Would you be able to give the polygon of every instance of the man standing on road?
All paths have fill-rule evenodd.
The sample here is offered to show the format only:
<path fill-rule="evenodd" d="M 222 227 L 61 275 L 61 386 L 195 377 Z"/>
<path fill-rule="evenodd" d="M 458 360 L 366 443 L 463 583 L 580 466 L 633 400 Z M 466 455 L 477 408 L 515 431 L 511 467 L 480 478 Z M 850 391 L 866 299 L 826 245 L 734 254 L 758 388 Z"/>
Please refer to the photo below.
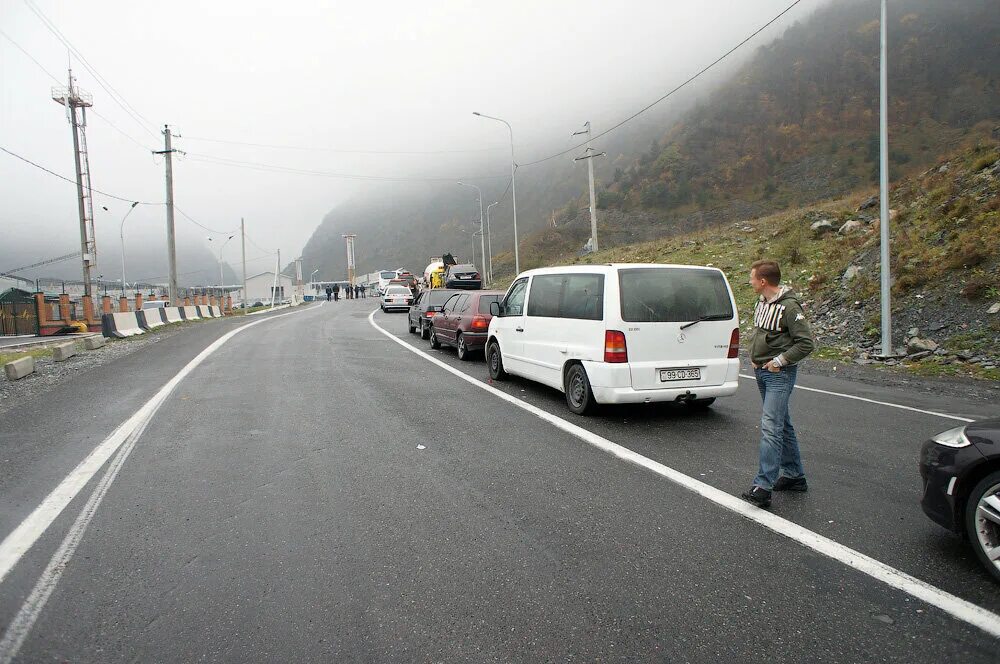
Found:
<path fill-rule="evenodd" d="M 750 489 L 740 496 L 745 500 L 761 508 L 770 507 L 772 491 L 807 491 L 807 484 L 800 457 L 799 446 L 789 413 L 789 402 L 796 380 L 797 364 L 812 352 L 815 345 L 809 325 L 798 299 L 788 286 L 780 286 L 781 274 L 779 265 L 775 261 L 762 260 L 752 263 L 749 282 L 759 297 L 754 310 L 753 328 L 749 336 L 749 354 L 763 403 L 760 446 L 759 471 Z"/>
<path fill-rule="evenodd" d="M 327 301 L 330 301 L 332 296 L 332 288 L 328 285 L 325 290 L 326 294 L 326 297 Z"/>
<path fill-rule="evenodd" d="M 335 302 L 339 300 L 339 297 L 340 287 L 338 283 L 334 283 L 332 287 L 333 299 Z"/>

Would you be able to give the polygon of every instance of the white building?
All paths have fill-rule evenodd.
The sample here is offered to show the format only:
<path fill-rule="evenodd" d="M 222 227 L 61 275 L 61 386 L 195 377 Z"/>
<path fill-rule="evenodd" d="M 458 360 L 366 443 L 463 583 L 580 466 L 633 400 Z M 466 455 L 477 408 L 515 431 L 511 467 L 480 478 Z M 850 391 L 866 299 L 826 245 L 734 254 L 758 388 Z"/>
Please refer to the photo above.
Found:
<path fill-rule="evenodd" d="M 246 284 L 247 288 L 247 300 L 252 303 L 258 301 L 265 301 L 271 299 L 275 281 L 275 275 L 273 271 L 268 271 L 247 278 Z M 279 301 L 287 298 L 291 298 L 295 291 L 294 279 L 284 274 L 278 274 L 277 291 L 276 297 Z"/>

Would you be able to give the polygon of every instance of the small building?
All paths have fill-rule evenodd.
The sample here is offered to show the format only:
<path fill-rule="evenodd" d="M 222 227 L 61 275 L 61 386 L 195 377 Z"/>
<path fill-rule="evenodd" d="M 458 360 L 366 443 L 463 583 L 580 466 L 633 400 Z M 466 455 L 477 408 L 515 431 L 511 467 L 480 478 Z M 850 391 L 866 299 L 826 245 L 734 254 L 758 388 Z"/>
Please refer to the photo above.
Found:
<path fill-rule="evenodd" d="M 272 291 L 275 286 L 275 273 L 271 270 L 247 278 L 246 282 L 247 290 L 247 301 L 251 303 L 258 301 L 269 301 L 272 297 Z M 293 277 L 279 273 L 277 283 L 277 292 L 275 296 L 279 301 L 291 297 L 295 293 Z"/>

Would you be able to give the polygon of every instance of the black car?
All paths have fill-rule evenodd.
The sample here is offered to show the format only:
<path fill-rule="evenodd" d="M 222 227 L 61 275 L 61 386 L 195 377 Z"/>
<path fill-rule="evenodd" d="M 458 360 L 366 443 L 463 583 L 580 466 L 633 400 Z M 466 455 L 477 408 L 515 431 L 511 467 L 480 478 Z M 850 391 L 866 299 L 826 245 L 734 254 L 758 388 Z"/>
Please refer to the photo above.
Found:
<path fill-rule="evenodd" d="M 923 481 L 922 509 L 931 519 L 948 529 L 968 538 L 980 559 L 994 577 L 1000 582 L 1000 419 L 991 419 L 968 424 L 942 432 L 924 443 L 921 453 L 920 470 Z"/>
<path fill-rule="evenodd" d="M 421 291 L 409 309 L 408 320 L 408 332 L 413 333 L 419 331 L 422 339 L 428 339 L 431 319 L 441 309 L 444 304 L 456 291 L 447 289 L 432 289 Z"/>
<path fill-rule="evenodd" d="M 482 288 L 482 281 L 481 276 L 477 268 L 471 264 L 463 264 L 459 265 L 453 265 L 448 268 L 445 277 L 445 288 L 454 289 L 470 289 L 477 290 Z"/>

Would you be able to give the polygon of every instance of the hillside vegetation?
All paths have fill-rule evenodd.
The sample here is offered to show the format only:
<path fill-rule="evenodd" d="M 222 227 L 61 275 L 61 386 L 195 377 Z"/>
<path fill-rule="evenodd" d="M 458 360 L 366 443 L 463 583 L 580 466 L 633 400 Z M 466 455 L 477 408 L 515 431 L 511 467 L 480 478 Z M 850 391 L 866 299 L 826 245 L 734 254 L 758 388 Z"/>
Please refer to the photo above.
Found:
<path fill-rule="evenodd" d="M 1000 381 L 1000 178 L 1000 141 L 983 141 L 898 184 L 890 194 L 894 332 L 900 358 L 888 361 L 922 374 L 964 374 Z M 745 319 L 755 298 L 747 283 L 747 266 L 756 259 L 771 258 L 782 263 L 785 281 L 802 294 L 821 347 L 816 356 L 866 364 L 874 362 L 880 331 L 879 298 L 879 231 L 878 206 L 871 189 L 815 205 L 648 242 L 616 247 L 581 257 L 571 250 L 539 258 L 546 264 L 586 264 L 616 262 L 652 262 L 709 265 L 726 271 Z M 540 235 L 535 246 L 545 246 L 546 233 Z M 509 280 L 505 277 L 493 285 L 504 287 Z M 585 235 L 588 224 L 578 223 Z M 547 245 L 557 253 L 557 244 Z"/>

